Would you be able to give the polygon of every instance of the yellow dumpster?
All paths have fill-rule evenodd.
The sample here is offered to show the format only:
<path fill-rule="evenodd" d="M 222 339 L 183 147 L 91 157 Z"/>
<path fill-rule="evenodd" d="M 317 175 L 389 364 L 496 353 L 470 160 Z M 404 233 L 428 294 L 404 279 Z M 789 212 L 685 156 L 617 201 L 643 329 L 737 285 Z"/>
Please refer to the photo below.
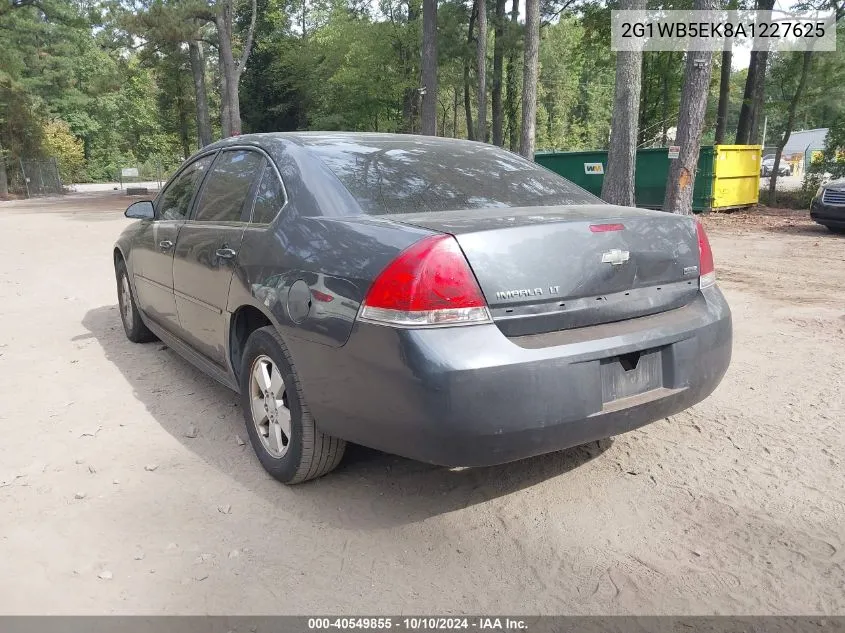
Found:
<path fill-rule="evenodd" d="M 714 171 L 711 208 L 715 210 L 740 207 L 757 204 L 759 199 L 760 177 L 762 154 L 762 147 L 758 145 L 715 145 Z"/>

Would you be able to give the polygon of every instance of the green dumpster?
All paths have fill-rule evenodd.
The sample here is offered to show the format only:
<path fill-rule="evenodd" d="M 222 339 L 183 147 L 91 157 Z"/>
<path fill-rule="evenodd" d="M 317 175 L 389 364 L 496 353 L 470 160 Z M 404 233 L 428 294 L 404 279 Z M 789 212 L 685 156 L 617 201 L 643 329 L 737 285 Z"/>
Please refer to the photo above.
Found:
<path fill-rule="evenodd" d="M 600 195 L 605 171 L 607 166 L 607 151 L 580 151 L 578 152 L 540 152 L 534 155 L 536 162 L 596 195 Z M 635 197 L 637 206 L 649 208 L 662 208 L 670 164 L 668 156 L 668 148 L 645 148 L 637 150 L 635 184 Z M 713 146 L 703 146 L 700 150 L 698 166 L 693 191 L 693 211 L 702 211 L 711 208 L 712 204 L 714 177 L 714 160 L 715 152 Z"/>

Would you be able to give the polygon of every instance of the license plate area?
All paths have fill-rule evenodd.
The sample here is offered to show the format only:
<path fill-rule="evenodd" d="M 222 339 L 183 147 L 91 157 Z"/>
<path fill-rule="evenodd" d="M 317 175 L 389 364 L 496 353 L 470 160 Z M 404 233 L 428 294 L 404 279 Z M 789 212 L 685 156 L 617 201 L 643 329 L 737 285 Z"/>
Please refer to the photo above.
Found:
<path fill-rule="evenodd" d="M 663 387 L 662 348 L 655 348 L 608 358 L 600 361 L 602 385 L 602 399 L 605 404 L 624 398 L 637 395 Z"/>

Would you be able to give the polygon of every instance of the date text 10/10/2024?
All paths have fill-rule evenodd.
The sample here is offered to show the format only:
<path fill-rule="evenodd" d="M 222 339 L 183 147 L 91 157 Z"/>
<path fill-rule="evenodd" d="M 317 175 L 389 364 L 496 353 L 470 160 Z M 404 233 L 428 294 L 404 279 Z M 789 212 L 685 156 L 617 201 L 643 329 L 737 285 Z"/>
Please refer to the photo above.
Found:
<path fill-rule="evenodd" d="M 528 628 L 525 620 L 505 617 L 408 617 L 394 618 L 388 617 L 368 618 L 360 617 L 338 618 L 323 617 L 308 619 L 308 629 L 312 631 L 345 630 L 412 630 L 419 631 L 452 630 L 515 631 L 526 631 Z"/>

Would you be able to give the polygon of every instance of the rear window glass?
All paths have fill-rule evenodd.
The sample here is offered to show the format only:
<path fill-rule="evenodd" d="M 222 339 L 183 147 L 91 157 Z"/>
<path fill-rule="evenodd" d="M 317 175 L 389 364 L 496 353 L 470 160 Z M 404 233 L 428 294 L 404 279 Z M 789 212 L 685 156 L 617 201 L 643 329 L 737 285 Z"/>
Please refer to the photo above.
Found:
<path fill-rule="evenodd" d="M 357 201 L 365 213 L 375 215 L 472 209 L 496 207 L 522 207 L 601 203 L 600 199 L 563 178 L 534 163 L 496 147 L 467 143 L 451 143 L 438 140 L 409 137 L 408 141 L 377 141 L 309 143 L 310 148 L 337 177 Z"/>
<path fill-rule="evenodd" d="M 282 185 L 270 164 L 268 162 L 265 166 L 262 178 L 258 186 L 255 199 L 252 217 L 252 222 L 259 224 L 269 224 L 274 220 L 280 209 L 284 206 L 285 200 Z"/>
<path fill-rule="evenodd" d="M 242 220 L 242 210 L 264 158 L 254 151 L 237 151 L 225 151 L 218 157 L 204 186 L 194 219 L 198 221 L 219 222 L 234 222 Z"/>

